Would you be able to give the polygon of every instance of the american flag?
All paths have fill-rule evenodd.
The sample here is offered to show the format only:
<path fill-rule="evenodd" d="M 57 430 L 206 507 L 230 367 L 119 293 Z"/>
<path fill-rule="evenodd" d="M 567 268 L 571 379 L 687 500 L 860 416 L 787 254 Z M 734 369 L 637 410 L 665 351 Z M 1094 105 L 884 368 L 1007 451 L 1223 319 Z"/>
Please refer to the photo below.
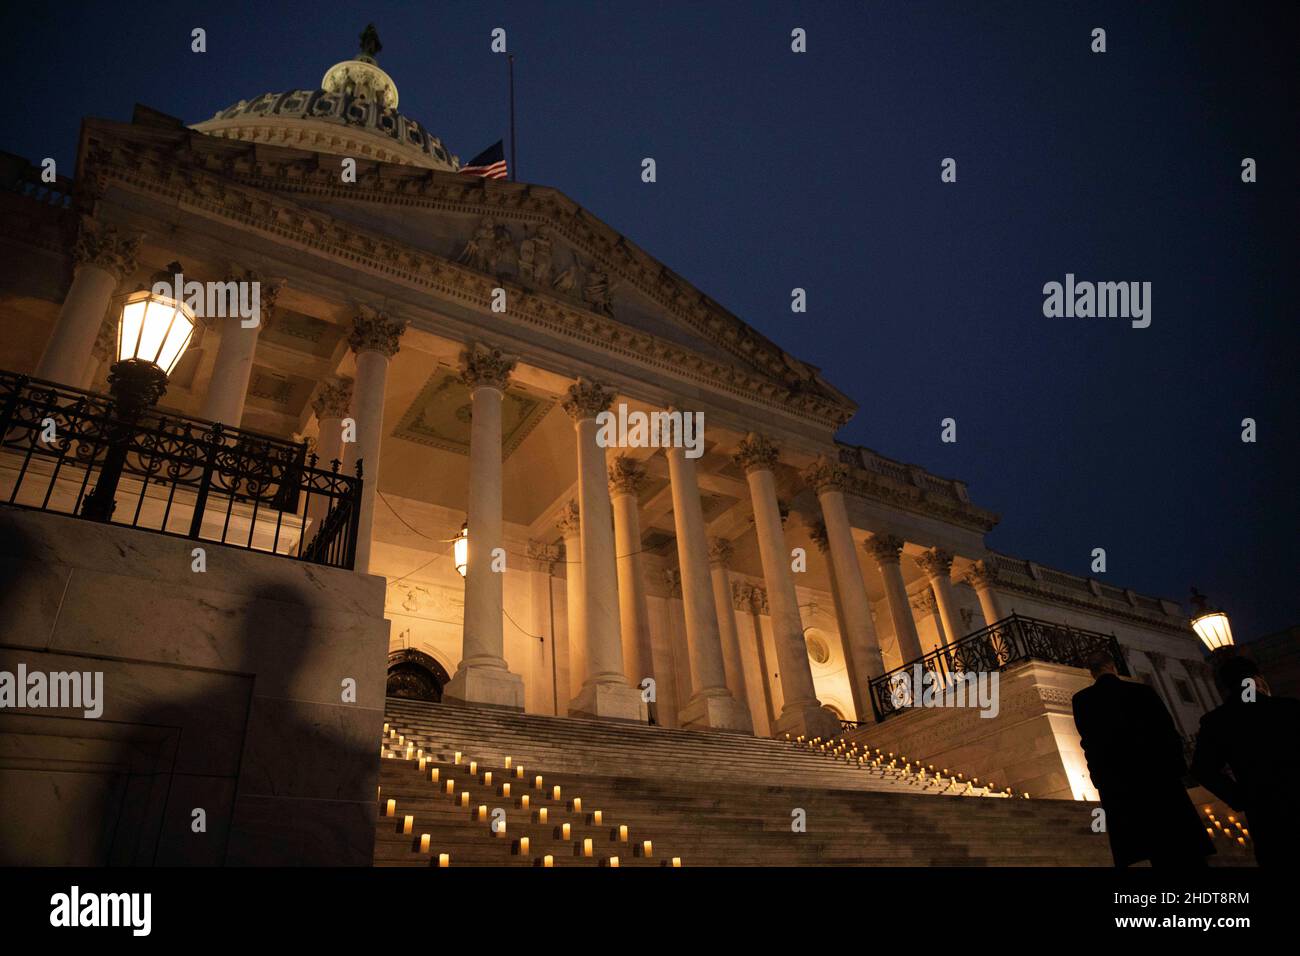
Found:
<path fill-rule="evenodd" d="M 507 165 L 504 153 L 503 142 L 499 140 L 457 170 L 462 174 L 473 175 L 494 179 L 506 179 L 508 174 Z"/>

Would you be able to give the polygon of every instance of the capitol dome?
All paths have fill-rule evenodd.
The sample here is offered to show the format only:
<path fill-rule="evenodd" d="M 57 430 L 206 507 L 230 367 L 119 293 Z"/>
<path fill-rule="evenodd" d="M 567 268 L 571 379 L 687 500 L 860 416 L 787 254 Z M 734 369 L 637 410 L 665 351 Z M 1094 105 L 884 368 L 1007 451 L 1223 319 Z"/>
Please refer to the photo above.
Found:
<path fill-rule="evenodd" d="M 382 46 L 372 24 L 361 36 L 361 50 L 355 58 L 335 64 L 324 75 L 318 88 L 265 93 L 227 107 L 208 120 L 192 125 L 194 130 L 215 136 L 448 171 L 459 169 L 459 158 L 450 154 L 439 139 L 426 131 L 418 122 L 398 112 L 399 92 L 393 80 L 374 60 Z"/>

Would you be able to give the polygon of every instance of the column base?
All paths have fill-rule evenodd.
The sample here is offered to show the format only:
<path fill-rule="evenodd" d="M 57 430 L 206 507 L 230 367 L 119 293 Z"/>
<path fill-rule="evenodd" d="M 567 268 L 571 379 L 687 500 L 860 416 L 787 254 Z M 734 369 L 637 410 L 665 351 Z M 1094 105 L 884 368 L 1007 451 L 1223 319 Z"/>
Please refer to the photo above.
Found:
<path fill-rule="evenodd" d="M 524 687 L 522 677 L 507 670 L 493 667 L 473 666 L 460 668 L 444 688 L 443 695 L 449 699 L 475 705 L 496 707 L 518 711 L 524 710 Z"/>
<path fill-rule="evenodd" d="M 569 715 L 584 716 L 646 723 L 648 719 L 648 708 L 642 697 L 641 691 L 623 684 L 611 683 L 591 683 L 583 686 L 579 693 L 569 704 Z"/>
<path fill-rule="evenodd" d="M 681 728 L 693 730 L 705 730 L 753 735 L 752 719 L 748 708 L 729 694 L 713 696 L 696 696 L 678 714 Z"/>
<path fill-rule="evenodd" d="M 815 701 L 794 707 L 787 706 L 773 726 L 773 737 L 781 737 L 788 733 L 792 736 L 818 737 L 827 738 L 836 736 L 842 732 L 839 721 Z"/>

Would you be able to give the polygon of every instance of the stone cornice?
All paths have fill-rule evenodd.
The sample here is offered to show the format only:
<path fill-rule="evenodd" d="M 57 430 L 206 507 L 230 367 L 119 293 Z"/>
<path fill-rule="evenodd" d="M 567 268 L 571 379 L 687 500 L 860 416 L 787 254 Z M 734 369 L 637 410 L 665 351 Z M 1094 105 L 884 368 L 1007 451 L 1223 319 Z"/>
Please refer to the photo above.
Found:
<path fill-rule="evenodd" d="M 336 170 L 296 151 L 225 141 L 195 133 L 160 133 L 92 120 L 83 136 L 81 166 L 100 187 L 111 180 L 130 188 L 164 195 L 182 208 L 193 208 L 253 231 L 270 234 L 425 291 L 432 291 L 484 311 L 490 308 L 492 291 L 504 281 L 292 202 L 285 193 L 475 214 L 509 215 L 515 222 L 545 224 L 606 269 L 634 286 L 703 337 L 747 364 L 753 371 L 714 360 L 686 347 L 550 295 L 509 283 L 509 315 L 566 338 L 579 340 L 648 366 L 834 428 L 846 423 L 857 407 L 803 365 L 695 290 L 598 220 L 552 189 L 465 177 L 449 173 L 377 164 L 346 186 L 337 181 Z"/>
<path fill-rule="evenodd" d="M 1000 519 L 997 514 L 972 503 L 966 493 L 964 483 L 936 477 L 918 466 L 904 464 L 877 454 L 868 449 L 838 443 L 841 463 L 848 467 L 846 493 L 942 520 L 972 530 L 988 534 Z"/>

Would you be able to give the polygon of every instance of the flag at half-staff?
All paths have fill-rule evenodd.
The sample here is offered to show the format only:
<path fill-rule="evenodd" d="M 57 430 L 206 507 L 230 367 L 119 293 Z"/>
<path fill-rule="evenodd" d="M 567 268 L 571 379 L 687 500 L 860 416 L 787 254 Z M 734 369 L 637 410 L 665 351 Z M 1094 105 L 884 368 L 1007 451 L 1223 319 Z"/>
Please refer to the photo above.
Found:
<path fill-rule="evenodd" d="M 458 171 L 462 174 L 473 175 L 494 179 L 506 179 L 508 174 L 507 165 L 504 153 L 503 142 L 500 140 L 460 167 Z"/>

